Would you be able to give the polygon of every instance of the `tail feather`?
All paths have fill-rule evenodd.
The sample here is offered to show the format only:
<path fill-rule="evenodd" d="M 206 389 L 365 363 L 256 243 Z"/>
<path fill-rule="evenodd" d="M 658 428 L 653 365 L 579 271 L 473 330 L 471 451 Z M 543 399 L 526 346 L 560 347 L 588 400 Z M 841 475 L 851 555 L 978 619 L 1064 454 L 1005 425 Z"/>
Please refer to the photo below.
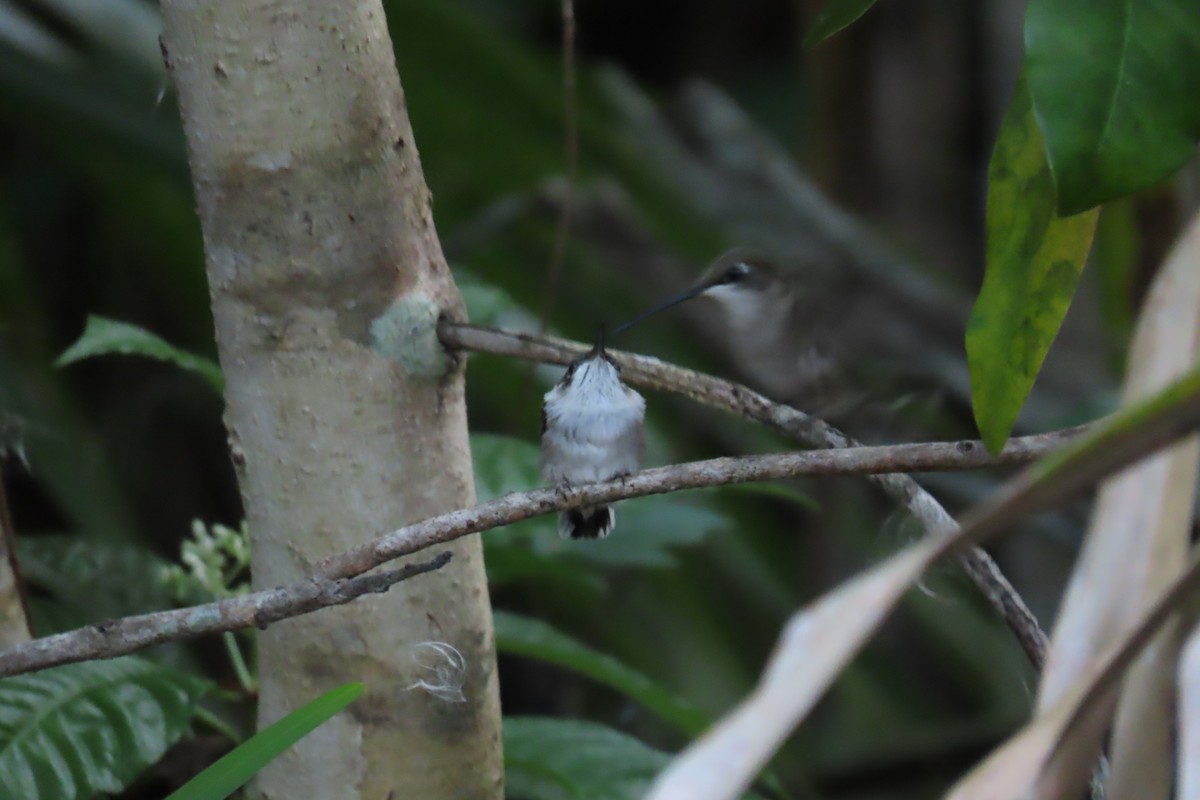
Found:
<path fill-rule="evenodd" d="M 609 506 L 598 506 L 596 507 L 583 507 L 562 512 L 559 517 L 558 530 L 561 538 L 574 539 L 593 539 L 606 537 L 612 530 L 615 525 L 615 511 Z"/>

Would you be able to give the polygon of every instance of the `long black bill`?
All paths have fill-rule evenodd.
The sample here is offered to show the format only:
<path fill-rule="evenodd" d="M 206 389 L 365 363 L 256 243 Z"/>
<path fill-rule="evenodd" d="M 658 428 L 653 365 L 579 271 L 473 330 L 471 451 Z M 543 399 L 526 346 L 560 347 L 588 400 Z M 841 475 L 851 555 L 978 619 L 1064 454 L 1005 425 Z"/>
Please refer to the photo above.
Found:
<path fill-rule="evenodd" d="M 617 335 L 639 322 L 651 316 L 695 297 L 707 290 L 710 286 L 702 283 L 672 297 L 660 304 L 639 314 L 630 320 L 613 329 L 612 335 Z"/>

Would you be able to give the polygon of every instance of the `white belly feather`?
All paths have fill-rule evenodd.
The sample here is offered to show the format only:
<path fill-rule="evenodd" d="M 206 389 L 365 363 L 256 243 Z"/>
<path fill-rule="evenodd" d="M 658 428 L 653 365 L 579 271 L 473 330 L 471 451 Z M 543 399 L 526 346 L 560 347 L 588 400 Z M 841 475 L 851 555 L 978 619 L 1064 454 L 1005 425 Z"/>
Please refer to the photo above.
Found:
<path fill-rule="evenodd" d="M 609 480 L 636 471 L 641 460 L 645 401 L 639 394 L 621 383 L 615 368 L 597 359 L 580 366 L 570 386 L 557 385 L 545 395 L 545 426 L 541 446 L 541 469 L 543 478 L 554 483 L 583 483 Z"/>

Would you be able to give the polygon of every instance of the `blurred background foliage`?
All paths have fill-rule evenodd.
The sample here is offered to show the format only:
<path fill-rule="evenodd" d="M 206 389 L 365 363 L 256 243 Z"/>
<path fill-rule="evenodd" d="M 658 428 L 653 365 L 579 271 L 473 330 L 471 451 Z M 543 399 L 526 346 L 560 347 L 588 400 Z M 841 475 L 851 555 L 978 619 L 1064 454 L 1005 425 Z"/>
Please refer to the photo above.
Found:
<path fill-rule="evenodd" d="M 1017 75 L 1022 10 L 1000 1 L 886 0 L 850 29 L 809 53 L 799 46 L 818 5 L 812 0 L 579 0 L 579 176 L 570 198 L 572 234 L 546 322 L 550 331 L 589 341 L 598 321 L 617 322 L 686 281 L 728 245 L 756 245 L 802 273 L 837 324 L 822 337 L 854 342 L 866 399 L 840 421 L 857 438 L 878 441 L 973 436 L 961 327 L 982 277 L 983 183 L 993 138 Z M 36 634 L 170 603 L 157 578 L 197 519 L 237 527 L 243 517 L 221 423 L 221 398 L 199 375 L 148 359 L 110 357 L 54 368 L 91 313 L 136 324 L 187 351 L 215 358 L 201 241 L 177 111 L 157 54 L 157 7 L 141 0 L 0 0 L 0 427 L 10 454 L 2 470 L 31 586 Z M 580 724 L 581 755 L 638 741 L 671 752 L 750 688 L 790 611 L 919 534 L 865 483 L 848 479 L 709 491 L 622 503 L 617 534 L 602 543 L 559 542 L 549 520 L 534 520 L 484 537 L 499 631 L 504 713 L 578 719 L 621 731 Z M 536 330 L 566 186 L 560 9 L 555 0 L 387 0 L 387 14 L 441 239 L 475 322 Z M 1017 725 L 1030 707 L 1030 674 L 1016 645 L 964 580 L 949 567 L 933 576 L 847 673 L 773 766 L 791 797 L 929 798 Z M 1179 227 L 1176 191 L 1164 187 L 1105 209 L 1092 265 L 1018 426 L 1018 433 L 1076 424 L 1110 407 L 1139 293 Z M 481 498 L 535 485 L 539 396 L 561 372 L 478 355 L 468 369 L 470 422 Z M 649 465 L 789 446 L 741 422 L 659 395 L 649 397 Z M 1081 531 L 1078 509 L 1037 520 L 995 552 L 1047 625 Z M 617 345 L 737 379 L 712 310 L 698 303 L 636 328 Z M 236 687 L 219 639 L 154 655 Z M 953 513 L 987 491 L 999 475 L 923 477 Z M 561 731 L 528 719 L 507 732 L 514 771 Z M 550 797 L 563 780 L 513 771 L 512 796 Z M 637 770 L 586 796 L 633 796 Z M 246 704 L 224 699 L 213 712 L 244 729 Z M 126 797 L 155 797 L 158 784 L 145 780 Z M 635 761 L 655 770 L 662 756 L 647 749 Z M 856 308 L 884 309 L 864 323 Z"/>

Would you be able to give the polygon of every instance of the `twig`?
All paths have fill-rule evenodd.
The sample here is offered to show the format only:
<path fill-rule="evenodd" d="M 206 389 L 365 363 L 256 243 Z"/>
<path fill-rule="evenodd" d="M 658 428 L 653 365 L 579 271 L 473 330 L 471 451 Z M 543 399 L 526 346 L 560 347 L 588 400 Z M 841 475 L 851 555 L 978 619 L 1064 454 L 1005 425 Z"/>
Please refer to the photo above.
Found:
<path fill-rule="evenodd" d="M 574 0 L 561 0 L 563 65 L 564 110 L 564 130 L 566 158 L 566 185 L 556 230 L 551 258 L 540 309 L 540 329 L 545 330 L 556 297 L 569 238 L 573 199 L 578 169 L 578 140 L 575 53 L 575 37 L 576 27 L 574 7 Z"/>
<path fill-rule="evenodd" d="M 335 580 L 305 580 L 286 586 L 192 607 L 127 617 L 37 639 L 0 651 L 0 676 L 16 675 L 62 664 L 118 657 L 161 643 L 252 627 L 264 628 L 273 623 L 323 608 L 347 603 L 365 594 L 386 592 L 394 583 L 444 567 L 451 559 L 451 552 L 444 552 L 430 561 L 405 565 L 388 571 Z"/>
<path fill-rule="evenodd" d="M 390 573 L 365 573 L 389 561 L 465 536 L 562 509 L 615 502 L 627 498 L 722 485 L 807 476 L 868 475 L 882 471 L 933 471 L 1027 462 L 1047 449 L 1014 446 L 993 459 L 977 441 L 961 441 L 820 450 L 720 458 L 643 470 L 621 481 L 566 487 L 554 487 L 514 493 L 468 508 L 442 514 L 402 528 L 322 561 L 310 578 L 287 586 L 195 607 L 130 617 L 32 641 L 0 652 L 0 676 L 23 673 L 60 664 L 123 655 L 155 644 L 251 626 L 263 627 L 275 621 L 344 602 L 369 591 L 382 591 L 397 580 L 441 566 L 435 562 L 404 567 Z"/>
<path fill-rule="evenodd" d="M 563 65 L 564 127 L 566 165 L 565 186 L 557 222 L 549 265 L 544 285 L 538 316 L 538 331 L 544 332 L 552 315 L 560 283 L 570 235 L 574 196 L 578 169 L 578 143 L 575 62 L 575 21 L 574 0 L 561 0 Z M 514 413 L 528 406 L 534 382 L 534 370 L 532 364 L 524 375 Z"/>
<path fill-rule="evenodd" d="M 793 408 L 772 401 L 746 387 L 662 362 L 658 359 L 610 350 L 622 369 L 623 378 L 637 387 L 675 392 L 707 405 L 753 420 L 777 432 L 812 447 L 825 449 L 860 447 L 858 442 L 824 421 Z M 1034 668 L 1040 671 L 1045 659 L 1047 636 L 1029 608 L 985 549 L 974 547 L 958 556 L 963 569 L 1013 632 Z M 518 333 L 445 321 L 439 326 L 439 336 L 447 348 L 518 357 L 546 363 L 566 364 L 587 350 L 588 346 L 552 337 Z M 880 471 L 867 477 L 922 524 L 928 534 L 945 535 L 957 529 L 957 523 L 935 498 L 907 474 Z M 999 460 L 990 460 L 979 442 L 963 442 L 956 445 L 975 458 L 965 459 L 959 470 L 1037 459 L 1083 429 L 1071 429 L 1010 440 Z"/>

